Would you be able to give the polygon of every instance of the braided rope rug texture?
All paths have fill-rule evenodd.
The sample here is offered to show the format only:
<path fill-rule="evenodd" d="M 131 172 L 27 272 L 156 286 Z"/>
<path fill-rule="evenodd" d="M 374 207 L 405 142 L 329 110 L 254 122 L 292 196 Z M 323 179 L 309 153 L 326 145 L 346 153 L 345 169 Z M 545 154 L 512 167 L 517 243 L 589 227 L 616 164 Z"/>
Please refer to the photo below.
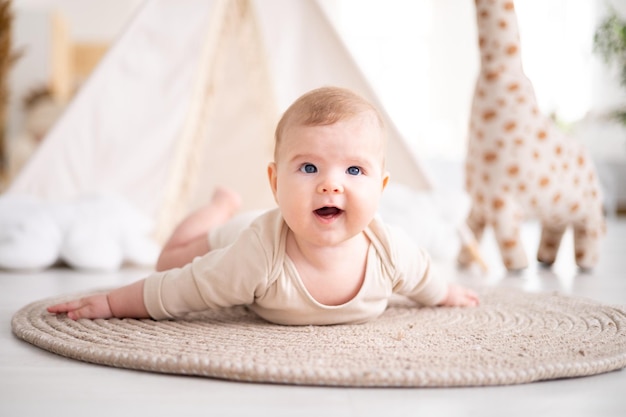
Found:
<path fill-rule="evenodd" d="M 325 326 L 282 326 L 265 322 L 243 307 L 239 307 L 190 315 L 183 320 L 167 321 L 120 319 L 72 321 L 64 315 L 57 316 L 46 313 L 46 306 L 74 297 L 55 297 L 30 304 L 16 313 L 12 320 L 12 329 L 16 336 L 38 347 L 66 357 L 103 365 L 164 373 L 204 376 L 229 380 L 326 386 L 433 387 L 507 385 L 559 378 L 586 376 L 620 369 L 626 366 L 626 309 L 553 293 L 527 293 L 520 290 L 491 289 L 481 294 L 481 306 L 476 308 L 418 308 L 404 300 L 395 300 L 380 318 L 365 324 Z"/>

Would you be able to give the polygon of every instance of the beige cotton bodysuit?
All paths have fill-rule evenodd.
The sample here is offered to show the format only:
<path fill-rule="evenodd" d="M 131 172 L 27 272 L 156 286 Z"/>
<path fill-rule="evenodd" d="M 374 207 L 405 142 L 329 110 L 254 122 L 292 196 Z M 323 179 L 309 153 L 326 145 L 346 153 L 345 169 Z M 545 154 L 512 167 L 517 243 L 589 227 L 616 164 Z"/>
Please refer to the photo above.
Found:
<path fill-rule="evenodd" d="M 155 319 L 170 319 L 182 316 L 186 313 L 244 304 L 261 317 L 271 322 L 288 325 L 320 325 L 364 322 L 377 317 L 385 311 L 392 293 L 406 296 L 423 305 L 436 305 L 445 298 L 447 283 L 430 273 L 430 257 L 401 231 L 384 224 L 377 218 L 363 231 L 370 240 L 365 276 L 361 289 L 353 299 L 343 304 L 330 306 L 319 303 L 309 294 L 285 249 L 288 227 L 277 208 L 262 214 L 240 233 L 233 233 L 232 227 L 217 228 L 211 232 L 210 241 L 211 248 L 220 247 L 182 267 L 152 274 L 145 280 L 144 301 L 150 316 Z M 237 236 L 230 245 L 224 234 Z"/>

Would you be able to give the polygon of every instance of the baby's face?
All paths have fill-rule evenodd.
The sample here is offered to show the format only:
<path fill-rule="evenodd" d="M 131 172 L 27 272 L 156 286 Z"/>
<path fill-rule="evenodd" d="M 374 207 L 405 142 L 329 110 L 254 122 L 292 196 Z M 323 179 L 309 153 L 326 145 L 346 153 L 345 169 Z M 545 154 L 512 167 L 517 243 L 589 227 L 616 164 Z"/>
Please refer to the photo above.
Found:
<path fill-rule="evenodd" d="M 268 171 L 273 192 L 284 218 L 296 237 L 315 245 L 326 246 L 338 244 L 360 233 L 370 223 L 376 212 L 382 192 L 388 181 L 388 174 L 383 171 L 384 147 L 381 128 L 374 117 L 366 114 L 355 118 L 324 126 L 290 126 L 284 132 L 275 163 L 270 164 Z"/>

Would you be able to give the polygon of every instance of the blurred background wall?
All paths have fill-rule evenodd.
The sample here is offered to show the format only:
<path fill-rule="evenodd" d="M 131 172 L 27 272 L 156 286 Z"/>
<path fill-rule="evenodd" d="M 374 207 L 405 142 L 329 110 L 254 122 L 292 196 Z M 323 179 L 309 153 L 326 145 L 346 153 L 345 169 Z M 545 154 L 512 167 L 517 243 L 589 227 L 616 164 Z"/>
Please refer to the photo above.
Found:
<path fill-rule="evenodd" d="M 435 180 L 445 186 L 460 187 L 468 118 L 478 64 L 474 4 L 472 0 L 318 0 L 350 49 L 401 132 L 430 170 Z M 612 8 L 626 20 L 626 0 L 525 0 L 516 2 L 521 35 L 524 69 L 534 85 L 541 110 L 553 116 L 562 127 L 588 146 L 600 169 L 603 182 L 614 204 L 626 207 L 626 127 L 605 117 L 609 112 L 626 103 L 626 89 L 619 85 L 619 68 L 607 65 L 593 49 L 593 36 L 598 24 Z M 37 88 L 78 88 L 86 74 L 76 78 L 76 86 L 59 86 L 59 53 L 59 42 L 93 47 L 94 55 L 82 64 L 88 69 L 115 39 L 139 8 L 143 0 L 82 1 L 78 0 L 14 0 L 12 7 L 14 15 L 13 36 L 14 48 L 23 53 L 10 74 L 10 97 L 7 132 L 8 139 L 18 137 L 25 124 L 24 100 Z"/>

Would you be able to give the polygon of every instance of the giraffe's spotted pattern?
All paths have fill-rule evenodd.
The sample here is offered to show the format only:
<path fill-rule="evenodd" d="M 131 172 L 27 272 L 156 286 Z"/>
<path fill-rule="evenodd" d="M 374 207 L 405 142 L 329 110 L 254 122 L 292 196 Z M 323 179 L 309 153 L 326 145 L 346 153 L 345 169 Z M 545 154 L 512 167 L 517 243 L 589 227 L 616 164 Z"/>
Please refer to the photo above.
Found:
<path fill-rule="evenodd" d="M 532 84 L 523 72 L 519 34 L 514 4 L 511 0 L 475 0 L 481 62 L 481 69 L 477 80 L 471 113 L 466 170 L 466 188 L 473 202 L 467 222 L 477 238 L 481 238 L 484 228 L 491 225 L 498 242 L 503 263 L 509 269 L 522 269 L 528 264 L 519 233 L 521 222 L 529 218 L 538 218 L 542 223 L 542 234 L 537 256 L 539 261 L 549 264 L 554 262 L 563 232 L 571 225 L 574 230 L 576 263 L 582 268 L 592 268 L 598 260 L 598 246 L 605 227 L 599 183 L 591 160 L 581 146 L 556 128 L 552 121 L 539 112 Z M 469 262 L 469 253 L 462 251 L 458 260 L 463 264 Z"/>

